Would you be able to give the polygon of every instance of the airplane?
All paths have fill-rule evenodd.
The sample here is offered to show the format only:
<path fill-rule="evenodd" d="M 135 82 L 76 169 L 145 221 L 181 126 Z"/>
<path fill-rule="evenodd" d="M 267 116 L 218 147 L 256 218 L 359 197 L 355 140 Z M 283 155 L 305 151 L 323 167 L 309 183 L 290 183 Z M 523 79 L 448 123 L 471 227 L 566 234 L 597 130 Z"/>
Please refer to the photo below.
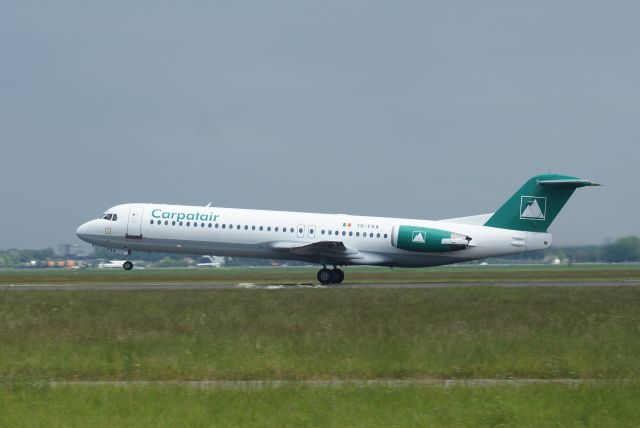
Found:
<path fill-rule="evenodd" d="M 587 186 L 599 186 L 596 182 L 558 174 L 544 174 L 531 177 L 494 213 L 438 220 L 372 217 L 343 214 L 331 214 L 225 208 L 144 203 L 129 203 L 109 208 L 101 217 L 82 224 L 76 232 L 80 239 L 97 246 L 134 251 L 179 253 L 240 257 L 296 260 L 321 265 L 316 277 L 321 284 L 338 284 L 344 281 L 344 273 L 338 266 L 363 265 L 394 267 L 430 267 L 548 248 L 553 240 L 548 228 L 576 189 Z M 128 260 L 121 263 L 124 270 L 131 270 L 134 264 Z"/>
<path fill-rule="evenodd" d="M 121 269 L 126 260 L 111 260 L 107 262 L 102 262 L 98 264 L 98 268 L 103 269 L 108 269 L 117 268 Z"/>
<path fill-rule="evenodd" d="M 224 258 L 222 257 L 216 257 L 209 255 L 203 255 L 200 262 L 196 264 L 196 267 L 201 268 L 217 268 L 221 267 L 224 263 Z"/>

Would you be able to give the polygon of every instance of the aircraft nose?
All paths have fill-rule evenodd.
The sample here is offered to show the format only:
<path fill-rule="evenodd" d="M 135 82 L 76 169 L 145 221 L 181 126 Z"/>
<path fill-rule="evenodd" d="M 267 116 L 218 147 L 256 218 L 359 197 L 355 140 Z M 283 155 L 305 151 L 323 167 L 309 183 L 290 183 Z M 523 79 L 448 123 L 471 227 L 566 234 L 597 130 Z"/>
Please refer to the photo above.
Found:
<path fill-rule="evenodd" d="M 92 222 L 86 222 L 81 225 L 77 228 L 76 233 L 79 238 L 84 241 L 89 242 L 88 238 L 90 234 L 90 227 L 91 229 L 90 223 Z"/>

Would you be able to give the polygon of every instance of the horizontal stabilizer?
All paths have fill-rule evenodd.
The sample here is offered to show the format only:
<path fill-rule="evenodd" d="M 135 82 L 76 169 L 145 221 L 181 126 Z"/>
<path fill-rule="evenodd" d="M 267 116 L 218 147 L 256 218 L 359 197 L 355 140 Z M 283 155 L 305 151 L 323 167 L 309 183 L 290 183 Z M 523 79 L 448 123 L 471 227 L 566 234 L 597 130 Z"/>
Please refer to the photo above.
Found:
<path fill-rule="evenodd" d="M 590 180 L 572 179 L 552 179 L 550 180 L 538 180 L 537 183 L 541 186 L 567 187 L 572 188 L 576 188 L 588 186 L 601 186 L 601 184 L 595 182 Z"/>

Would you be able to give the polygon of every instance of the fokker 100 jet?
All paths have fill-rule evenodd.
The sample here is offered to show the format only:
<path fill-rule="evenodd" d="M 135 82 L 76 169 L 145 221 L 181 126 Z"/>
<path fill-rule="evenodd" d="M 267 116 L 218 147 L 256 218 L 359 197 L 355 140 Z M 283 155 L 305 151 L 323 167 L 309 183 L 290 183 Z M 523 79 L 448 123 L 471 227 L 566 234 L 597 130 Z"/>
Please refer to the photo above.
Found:
<path fill-rule="evenodd" d="M 532 177 L 494 213 L 434 221 L 428 220 L 359 216 L 344 214 L 326 214 L 141 203 L 124 204 L 110 208 L 101 217 L 82 224 L 76 231 L 80 239 L 98 246 L 133 251 L 202 254 L 224 256 L 296 260 L 322 265 L 316 277 L 321 284 L 339 284 L 345 277 L 339 266 L 362 265 L 397 267 L 430 267 L 547 248 L 551 245 L 552 235 L 546 231 L 577 187 L 599 185 L 592 181 L 564 175 L 546 174 Z M 121 266 L 130 271 L 134 264 L 127 260 Z"/>

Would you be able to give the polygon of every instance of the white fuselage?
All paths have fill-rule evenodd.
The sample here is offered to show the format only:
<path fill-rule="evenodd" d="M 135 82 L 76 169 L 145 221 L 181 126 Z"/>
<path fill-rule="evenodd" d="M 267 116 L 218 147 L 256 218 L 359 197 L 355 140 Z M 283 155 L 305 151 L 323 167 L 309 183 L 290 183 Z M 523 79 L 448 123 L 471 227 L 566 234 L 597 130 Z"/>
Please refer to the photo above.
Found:
<path fill-rule="evenodd" d="M 457 222 L 359 216 L 343 214 L 326 214 L 138 203 L 119 205 L 107 210 L 104 217 L 87 222 L 78 228 L 77 233 L 80 238 L 95 245 L 134 251 L 182 253 L 243 257 L 298 260 L 321 264 L 346 265 L 367 265 L 417 267 L 433 266 L 516 253 L 548 247 L 551 243 L 551 234 L 517 231 Z M 401 225 L 442 230 L 469 237 L 469 245 L 456 251 L 440 252 L 419 252 L 398 248 L 394 243 Z"/>

